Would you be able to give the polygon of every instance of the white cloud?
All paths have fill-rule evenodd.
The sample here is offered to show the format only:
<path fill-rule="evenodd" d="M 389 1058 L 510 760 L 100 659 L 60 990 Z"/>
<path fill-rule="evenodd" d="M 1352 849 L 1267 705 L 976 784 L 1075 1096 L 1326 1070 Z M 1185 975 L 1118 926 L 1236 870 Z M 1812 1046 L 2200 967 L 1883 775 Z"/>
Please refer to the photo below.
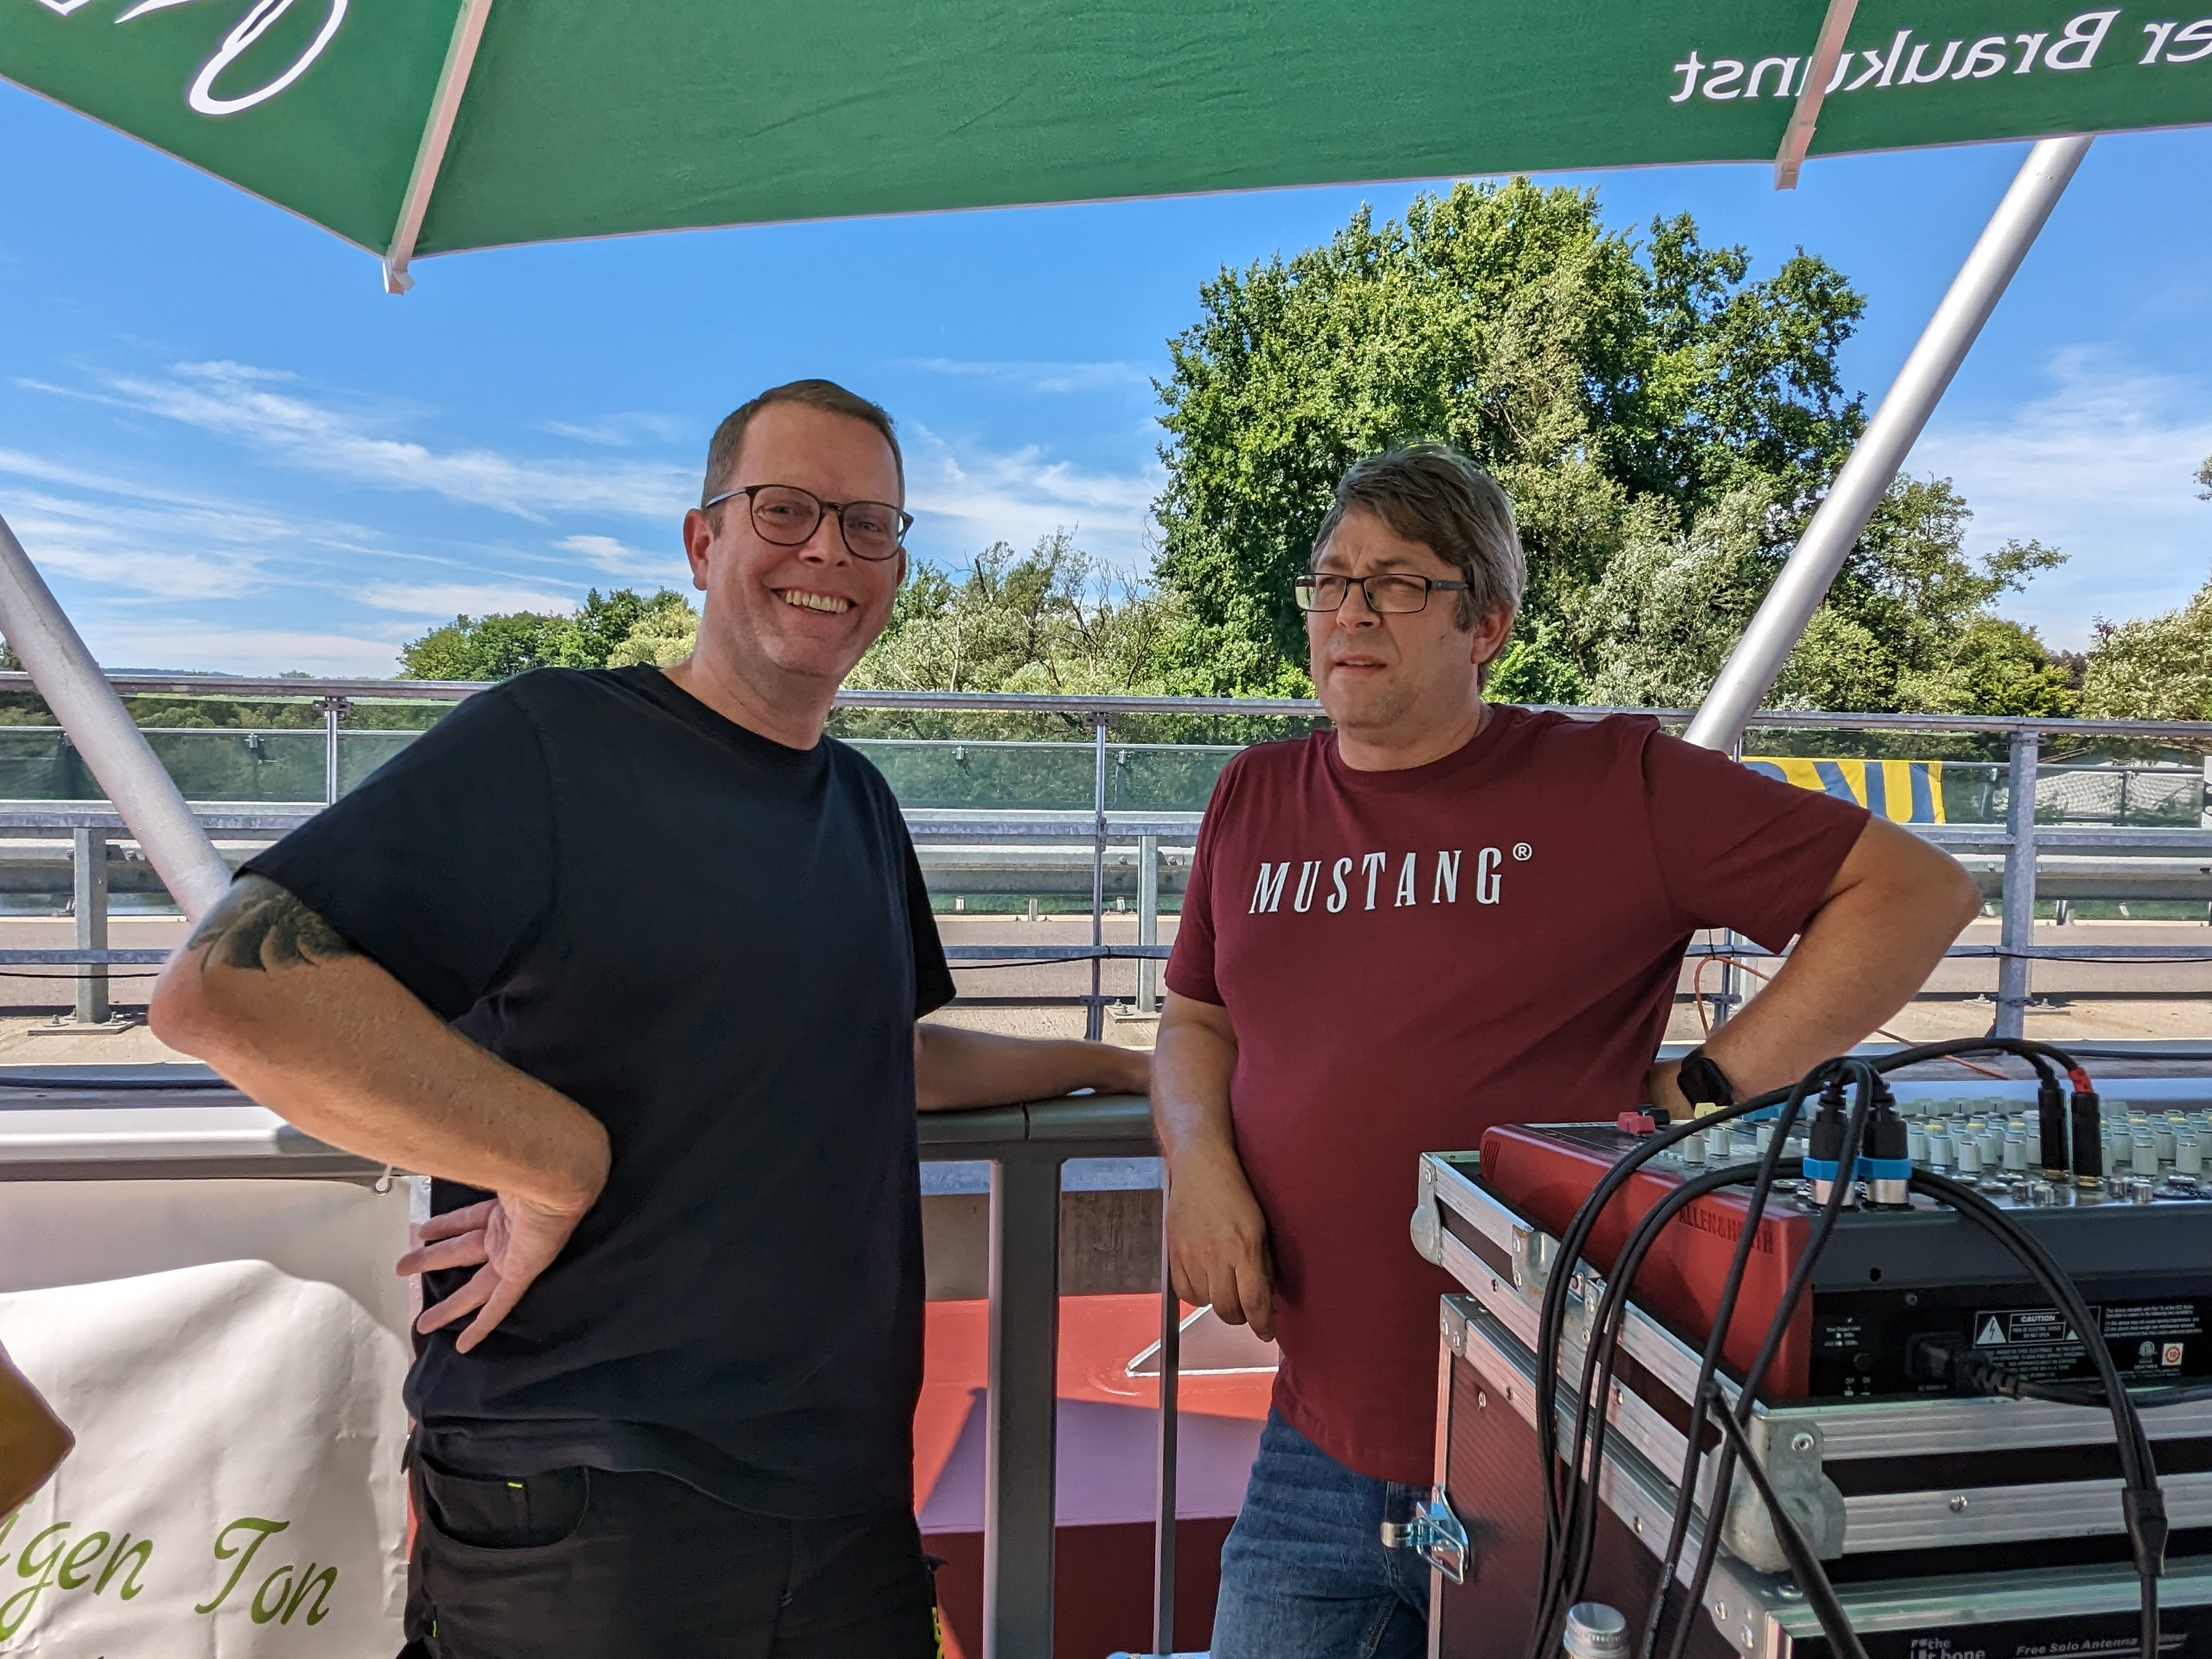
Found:
<path fill-rule="evenodd" d="M 297 671 L 334 678 L 382 678 L 392 675 L 399 665 L 395 642 L 331 633 L 279 629 L 224 629 L 189 618 L 132 620 L 100 619 L 85 625 L 83 632 L 98 660 L 109 665 L 266 675 Z"/>
<path fill-rule="evenodd" d="M 649 441 L 674 441 L 686 435 L 687 424 L 671 416 L 633 412 L 615 415 L 596 422 L 574 423 L 550 419 L 539 422 L 535 429 L 580 442 L 604 447 L 630 447 Z"/>
<path fill-rule="evenodd" d="M 1984 551 L 2010 538 L 2035 538 L 2069 554 L 2069 562 L 2004 603 L 2006 613 L 2038 626 L 2051 642 L 2078 650 L 2087 643 L 2094 616 L 2123 619 L 2180 605 L 2212 574 L 2212 506 L 2198 499 L 2191 475 L 2212 449 L 2212 387 L 2121 362 L 2090 348 L 2070 347 L 2057 353 L 2048 368 L 2054 390 L 1995 419 L 1948 419 L 1940 412 L 1908 463 L 1909 471 L 1952 477 L 1975 514 L 1968 544 Z"/>
<path fill-rule="evenodd" d="M 1134 568 L 1149 563 L 1148 543 L 1153 531 L 1151 507 L 1164 483 L 1164 474 L 1157 465 L 1126 473 L 1086 471 L 1066 461 L 1048 459 L 1038 446 L 1004 453 L 951 446 L 927 428 L 917 427 L 909 459 L 909 507 L 919 520 L 915 540 L 925 547 L 951 540 L 969 554 L 1001 538 L 1022 549 L 1061 528 L 1075 531 L 1084 550 L 1116 567 Z"/>
<path fill-rule="evenodd" d="M 244 441 L 307 471 L 373 487 L 426 493 L 538 521 L 556 512 L 592 511 L 664 520 L 681 514 L 693 483 L 688 469 L 647 460 L 577 462 L 516 458 L 487 447 L 442 450 L 385 433 L 397 417 L 344 410 L 300 391 L 295 376 L 229 362 L 176 364 L 168 377 L 112 376 L 100 394 L 86 393 L 33 381 L 16 382 L 31 389 L 109 403 Z"/>
<path fill-rule="evenodd" d="M 377 583 L 353 591 L 351 597 L 371 608 L 416 616 L 442 618 L 462 614 L 477 616 L 519 611 L 565 614 L 576 609 L 577 602 L 573 597 L 510 585 L 454 583 L 441 584 Z"/>
<path fill-rule="evenodd" d="M 555 546 L 578 555 L 596 569 L 617 577 L 640 577 L 674 583 L 688 576 L 688 568 L 678 554 L 656 555 L 630 547 L 615 538 L 595 534 L 574 534 L 561 539 Z"/>
<path fill-rule="evenodd" d="M 1012 389 L 1035 393 L 1064 393 L 1118 386 L 1147 386 L 1152 376 L 1139 365 L 1117 361 L 1090 362 L 1060 362 L 1030 360 L 980 361 L 929 358 L 901 360 L 895 366 L 956 377 L 981 379 Z"/>

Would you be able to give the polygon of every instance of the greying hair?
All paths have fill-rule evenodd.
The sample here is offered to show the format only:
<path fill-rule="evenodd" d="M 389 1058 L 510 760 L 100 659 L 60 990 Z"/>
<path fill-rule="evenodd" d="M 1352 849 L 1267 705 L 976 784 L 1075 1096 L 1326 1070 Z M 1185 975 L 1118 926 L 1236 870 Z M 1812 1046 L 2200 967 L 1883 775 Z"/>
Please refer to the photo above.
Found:
<path fill-rule="evenodd" d="M 1346 513 L 1357 507 L 1375 514 L 1397 537 L 1422 544 L 1457 570 L 1468 585 L 1455 607 L 1455 625 L 1464 631 L 1498 608 L 1517 611 L 1527 584 L 1527 564 L 1509 499 L 1497 481 L 1457 449 L 1432 441 L 1399 447 L 1358 461 L 1346 470 L 1336 487 L 1334 504 L 1314 538 L 1310 562 L 1316 565 Z"/>
<path fill-rule="evenodd" d="M 884 408 L 826 379 L 805 379 L 766 390 L 729 414 L 718 427 L 709 444 L 701 504 L 721 492 L 737 465 L 744 433 L 751 419 L 765 408 L 780 404 L 794 404 L 863 421 L 878 429 L 890 449 L 903 490 L 903 463 L 892 419 Z M 720 507 L 709 511 L 719 516 Z"/>

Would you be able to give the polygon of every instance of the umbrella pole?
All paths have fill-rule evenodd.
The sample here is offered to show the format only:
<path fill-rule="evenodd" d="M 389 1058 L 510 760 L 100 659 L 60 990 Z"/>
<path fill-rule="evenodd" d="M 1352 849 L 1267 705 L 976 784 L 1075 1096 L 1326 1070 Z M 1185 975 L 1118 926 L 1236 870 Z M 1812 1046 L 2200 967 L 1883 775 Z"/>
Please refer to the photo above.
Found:
<path fill-rule="evenodd" d="M 229 885 L 230 872 L 5 520 L 0 518 L 0 627 L 43 696 L 186 917 L 195 922 Z"/>
<path fill-rule="evenodd" d="M 2038 141 L 1706 697 L 1686 733 L 1689 741 L 1716 750 L 1731 749 L 1765 697 L 1980 331 L 2085 155 L 2094 135 L 2076 135 Z"/>

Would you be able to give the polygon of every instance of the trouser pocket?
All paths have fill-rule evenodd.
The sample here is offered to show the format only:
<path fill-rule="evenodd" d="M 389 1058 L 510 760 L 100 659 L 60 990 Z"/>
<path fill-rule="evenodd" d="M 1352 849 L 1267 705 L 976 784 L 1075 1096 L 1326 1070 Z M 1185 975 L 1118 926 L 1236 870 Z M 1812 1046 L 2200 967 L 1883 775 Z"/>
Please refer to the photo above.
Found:
<path fill-rule="evenodd" d="M 469 1547 L 489 1550 L 538 1549 L 566 1540 L 580 1527 L 590 1502 L 590 1474 L 583 1468 L 565 1468 L 520 1477 L 480 1476 L 447 1470 L 418 1453 L 416 1458 L 423 1513 L 421 1519 L 446 1539 Z"/>

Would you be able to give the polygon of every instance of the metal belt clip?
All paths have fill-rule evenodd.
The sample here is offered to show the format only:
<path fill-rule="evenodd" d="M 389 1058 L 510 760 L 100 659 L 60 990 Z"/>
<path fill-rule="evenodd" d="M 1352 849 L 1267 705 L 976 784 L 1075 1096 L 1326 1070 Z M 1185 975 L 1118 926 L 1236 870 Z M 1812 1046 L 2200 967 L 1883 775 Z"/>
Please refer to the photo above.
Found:
<path fill-rule="evenodd" d="M 1382 1542 L 1386 1548 L 1412 1550 L 1455 1584 L 1463 1582 L 1468 1545 L 1468 1533 L 1449 1506 L 1441 1486 L 1432 1488 L 1429 1498 L 1414 1503 L 1410 1519 L 1385 1518 L 1380 1528 Z"/>

